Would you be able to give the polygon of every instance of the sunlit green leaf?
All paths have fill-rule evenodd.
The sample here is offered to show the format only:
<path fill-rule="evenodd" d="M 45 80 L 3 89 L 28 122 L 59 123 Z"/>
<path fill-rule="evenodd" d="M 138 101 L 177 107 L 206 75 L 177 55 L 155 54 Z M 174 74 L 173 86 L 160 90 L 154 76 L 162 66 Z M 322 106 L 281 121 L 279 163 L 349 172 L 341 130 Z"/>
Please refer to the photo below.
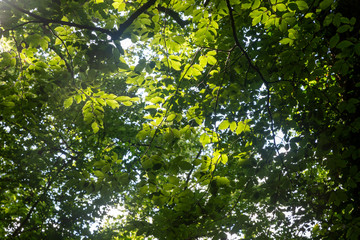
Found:
<path fill-rule="evenodd" d="M 1 102 L 0 104 L 7 107 L 14 107 L 15 105 L 15 103 L 13 102 Z"/>
<path fill-rule="evenodd" d="M 261 1 L 259 0 L 254 0 L 252 7 L 252 9 L 256 9 L 259 8 L 259 7 L 261 3 Z"/>
<path fill-rule="evenodd" d="M 167 118 L 167 121 L 172 121 L 176 118 L 176 114 L 172 113 L 174 114 L 170 114 Z"/>
<path fill-rule="evenodd" d="M 107 98 L 106 102 L 108 105 L 114 109 L 117 108 L 119 108 L 120 105 L 119 104 L 116 100 L 108 99 Z M 123 104 L 125 103 L 123 102 L 122 102 Z"/>
<path fill-rule="evenodd" d="M 305 1 L 296 1 L 296 5 L 297 4 L 299 10 L 302 11 L 307 10 L 309 8 L 308 5 Z"/>
<path fill-rule="evenodd" d="M 72 98 L 74 97 L 70 97 L 68 98 L 64 101 L 64 105 L 65 109 L 70 107 L 72 104 L 74 99 Z"/>
<path fill-rule="evenodd" d="M 285 4 L 281 3 L 280 3 L 276 5 L 276 8 L 277 10 L 282 12 L 287 10 L 287 8 Z"/>
<path fill-rule="evenodd" d="M 99 130 L 99 126 L 97 122 L 93 122 L 91 125 L 92 128 L 94 133 L 97 133 Z"/>
<path fill-rule="evenodd" d="M 228 156 L 225 154 L 221 154 L 221 161 L 220 159 L 221 163 L 226 164 L 228 161 Z"/>
<path fill-rule="evenodd" d="M 223 130 L 228 128 L 230 124 L 228 120 L 225 120 L 221 122 L 218 127 L 219 130 Z"/>

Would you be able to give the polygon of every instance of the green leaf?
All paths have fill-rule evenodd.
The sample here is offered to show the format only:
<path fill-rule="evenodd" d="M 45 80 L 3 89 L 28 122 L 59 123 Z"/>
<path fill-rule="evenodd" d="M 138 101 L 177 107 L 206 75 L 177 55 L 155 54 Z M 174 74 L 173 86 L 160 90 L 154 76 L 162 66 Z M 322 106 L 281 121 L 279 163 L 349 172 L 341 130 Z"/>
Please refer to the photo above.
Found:
<path fill-rule="evenodd" d="M 116 100 L 108 99 L 106 99 L 106 101 L 107 105 L 108 105 L 114 109 L 117 108 L 119 108 L 120 105 L 119 104 Z"/>
<path fill-rule="evenodd" d="M 64 102 L 64 107 L 65 109 L 69 108 L 72 104 L 74 99 L 72 98 L 74 97 L 71 97 L 67 98 Z"/>
<path fill-rule="evenodd" d="M 256 17 L 252 20 L 252 26 L 254 26 L 261 22 L 262 16 L 264 15 L 260 15 Z"/>
<path fill-rule="evenodd" d="M 343 49 L 353 45 L 353 43 L 347 40 L 344 40 L 340 42 L 336 47 L 336 48 L 341 49 Z"/>
<path fill-rule="evenodd" d="M 323 0 L 319 5 L 322 10 L 325 10 L 330 7 L 333 2 L 333 0 Z"/>
<path fill-rule="evenodd" d="M 244 9 L 250 9 L 251 7 L 251 3 L 242 3 L 241 8 Z"/>
<path fill-rule="evenodd" d="M 134 104 L 130 101 L 123 101 L 125 102 L 120 102 L 125 106 L 131 106 Z"/>
<path fill-rule="evenodd" d="M 179 178 L 175 176 L 170 176 L 168 177 L 169 183 L 176 185 L 180 184 L 179 183 Z"/>
<path fill-rule="evenodd" d="M 182 70 L 181 69 L 181 62 L 176 61 L 169 59 L 171 67 L 175 70 L 178 71 Z"/>
<path fill-rule="evenodd" d="M 99 126 L 97 122 L 93 122 L 91 125 L 92 128 L 94 133 L 97 133 L 99 130 Z"/>
<path fill-rule="evenodd" d="M 201 67 L 205 67 L 207 64 L 207 57 L 205 56 L 200 56 L 199 59 L 199 63 Z"/>
<path fill-rule="evenodd" d="M 159 102 L 164 102 L 164 99 L 160 97 L 156 96 L 157 97 L 154 97 L 151 99 L 150 100 L 151 103 L 155 104 Z"/>
<path fill-rule="evenodd" d="M 296 1 L 296 5 L 297 4 L 299 10 L 302 11 L 307 10 L 309 8 L 308 5 L 305 1 Z"/>
<path fill-rule="evenodd" d="M 281 3 L 280 3 L 276 5 L 276 9 L 279 11 L 284 12 L 282 11 L 287 11 L 287 8 L 285 4 Z"/>
<path fill-rule="evenodd" d="M 134 70 L 136 73 L 141 73 L 145 67 L 146 65 L 146 59 L 140 59 L 138 64 L 136 66 Z"/>
<path fill-rule="evenodd" d="M 113 7 L 119 11 L 120 11 L 120 12 L 125 10 L 126 4 L 122 1 L 124 0 L 114 0 L 114 3 L 112 5 Z"/>
<path fill-rule="evenodd" d="M 340 26 L 337 30 L 338 33 L 343 33 L 350 30 L 351 26 L 349 25 L 344 25 Z"/>
<path fill-rule="evenodd" d="M 124 101 L 128 101 L 132 99 L 131 98 L 127 96 L 117 96 L 119 97 L 115 98 L 116 101 L 120 101 L 120 102 Z"/>
<path fill-rule="evenodd" d="M 293 44 L 293 40 L 289 38 L 285 38 L 281 40 L 280 41 L 281 44 L 285 44 L 286 46 L 286 44 L 291 45 Z"/>
<path fill-rule="evenodd" d="M 221 160 L 220 158 L 221 163 L 226 164 L 228 162 L 228 158 L 227 154 L 221 154 Z"/>
<path fill-rule="evenodd" d="M 330 48 L 334 48 L 336 46 L 340 39 L 340 36 L 337 34 L 333 36 L 330 40 L 330 45 L 329 43 Z"/>
<path fill-rule="evenodd" d="M 95 167 L 102 168 L 105 164 L 106 166 L 106 161 L 102 160 L 98 160 L 100 161 L 96 161 L 93 165 Z"/>
<path fill-rule="evenodd" d="M 316 15 L 313 13 L 308 13 L 305 15 L 305 19 L 306 18 L 314 19 Z"/>
<path fill-rule="evenodd" d="M 175 119 L 177 115 L 174 113 L 170 114 L 167 118 L 166 121 L 170 122 L 174 120 Z"/>
<path fill-rule="evenodd" d="M 182 36 L 175 36 L 173 39 L 176 43 L 181 44 L 183 44 L 185 42 L 185 38 Z"/>
<path fill-rule="evenodd" d="M 221 122 L 218 128 L 218 130 L 223 130 L 228 128 L 230 124 L 228 120 L 225 120 Z"/>
<path fill-rule="evenodd" d="M 228 186 L 230 184 L 230 180 L 229 182 L 228 178 L 224 177 L 218 177 L 217 179 L 216 177 L 216 182 L 217 182 L 219 186 Z"/>
<path fill-rule="evenodd" d="M 185 161 L 182 161 L 178 162 L 179 167 L 183 170 L 188 170 L 192 169 L 192 164 L 188 163 L 190 162 Z"/>
<path fill-rule="evenodd" d="M 207 63 L 211 65 L 215 65 L 217 63 L 217 59 L 215 57 L 211 56 L 208 55 L 207 58 Z"/>
<path fill-rule="evenodd" d="M 150 131 L 146 129 L 145 129 L 140 131 L 139 131 L 136 136 L 139 140 L 144 140 L 148 135 L 149 137 Z"/>
<path fill-rule="evenodd" d="M 279 26 L 280 31 L 285 32 L 287 31 L 287 22 L 283 20 L 282 20 Z"/>
<path fill-rule="evenodd" d="M 2 105 L 6 107 L 10 107 L 10 108 L 15 106 L 15 103 L 13 102 L 1 102 L 1 106 Z"/>
<path fill-rule="evenodd" d="M 235 132 L 237 126 L 236 122 L 232 121 L 234 122 L 231 122 L 230 126 L 230 130 L 233 132 Z"/>
<path fill-rule="evenodd" d="M 256 9 L 259 8 L 259 7 L 261 3 L 261 1 L 259 0 L 255 0 L 252 6 L 252 9 Z"/>
<path fill-rule="evenodd" d="M 179 138 L 181 137 L 180 131 L 178 129 L 172 128 L 171 131 L 174 135 L 174 137 Z"/>
<path fill-rule="evenodd" d="M 333 16 L 335 15 L 331 14 L 329 15 L 327 15 L 324 20 L 323 24 L 324 26 L 328 26 L 332 23 L 333 19 Z"/>
<path fill-rule="evenodd" d="M 238 122 L 238 125 L 236 130 L 236 134 L 238 134 L 238 135 L 242 133 L 242 132 L 246 132 L 250 130 L 249 126 L 245 123 L 243 122 Z"/>
<path fill-rule="evenodd" d="M 78 104 L 82 101 L 82 97 L 79 93 L 78 95 L 75 95 L 74 98 L 77 104 Z"/>
<path fill-rule="evenodd" d="M 48 49 L 48 41 L 44 40 L 46 39 L 41 39 L 40 41 L 39 39 L 39 44 L 41 48 L 45 51 Z"/>
<path fill-rule="evenodd" d="M 210 137 L 205 133 L 203 133 L 200 137 L 199 142 L 200 140 L 200 142 L 203 146 L 204 148 L 205 146 L 205 145 L 210 143 L 211 141 Z"/>
<path fill-rule="evenodd" d="M 252 11 L 249 15 L 251 18 L 255 18 L 259 16 L 262 16 L 263 12 L 264 11 L 257 10 Z"/>
<path fill-rule="evenodd" d="M 141 100 L 139 97 L 132 97 L 130 100 L 130 101 L 135 102 L 137 102 Z"/>
<path fill-rule="evenodd" d="M 105 176 L 104 173 L 98 170 L 97 170 L 95 171 L 94 172 L 95 176 L 100 177 L 98 178 L 103 178 Z"/>
<path fill-rule="evenodd" d="M 355 45 L 355 50 L 356 54 L 360 56 L 360 43 L 359 43 Z"/>

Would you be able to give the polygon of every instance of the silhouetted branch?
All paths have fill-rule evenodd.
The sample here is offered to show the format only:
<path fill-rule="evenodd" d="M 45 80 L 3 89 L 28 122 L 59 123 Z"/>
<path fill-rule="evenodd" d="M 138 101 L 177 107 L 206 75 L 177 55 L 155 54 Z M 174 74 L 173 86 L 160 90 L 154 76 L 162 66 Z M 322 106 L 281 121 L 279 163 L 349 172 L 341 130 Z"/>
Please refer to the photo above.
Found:
<path fill-rule="evenodd" d="M 136 20 L 138 16 L 145 12 L 148 9 L 154 4 L 155 4 L 156 0 L 150 0 L 143 5 L 132 14 L 124 23 L 120 24 L 118 30 L 114 31 L 115 30 L 110 30 L 99 27 L 92 26 L 80 24 L 70 22 L 59 20 L 48 19 L 33 13 L 22 8 L 13 3 L 8 0 L 4 0 L 2 1 L 11 6 L 15 9 L 32 17 L 36 19 L 41 23 L 47 24 L 52 23 L 69 26 L 75 27 L 81 29 L 85 29 L 99 32 L 104 33 L 110 36 L 114 40 L 119 39 L 126 29 Z"/>
<path fill-rule="evenodd" d="M 180 14 L 171 9 L 165 7 L 159 6 L 157 8 L 158 10 L 167 14 L 175 20 L 182 28 L 186 26 L 185 25 L 189 24 L 192 21 L 186 20 L 181 19 L 180 15 L 178 15 Z"/>
<path fill-rule="evenodd" d="M 7 0 L 3 0 L 3 1 L 17 10 L 30 16 L 38 20 L 42 23 L 46 24 L 53 23 L 75 27 L 82 29 L 84 29 L 96 31 L 108 34 L 109 35 L 111 35 L 111 31 L 109 30 L 98 27 L 91 26 L 79 24 L 74 23 L 65 21 L 59 20 L 48 19 L 40 16 L 24 9 Z"/>
<path fill-rule="evenodd" d="M 143 13 L 153 5 L 155 4 L 156 0 L 150 0 L 147 2 L 134 12 L 124 23 L 120 24 L 119 29 L 116 31 L 109 34 L 112 38 L 114 40 L 118 39 L 124 32 L 137 18 L 137 17 Z"/>
<path fill-rule="evenodd" d="M 269 84 L 264 77 L 259 69 L 253 62 L 249 55 L 241 45 L 239 40 L 237 36 L 237 32 L 233 15 L 232 8 L 230 2 L 230 0 L 226 0 L 227 6 L 228 7 L 231 24 L 233 36 L 236 44 L 238 48 L 242 51 L 248 62 L 251 68 L 258 74 L 265 85 L 267 89 L 267 107 L 268 113 L 270 120 L 270 127 L 272 134 L 275 151 L 278 153 L 278 150 L 275 137 L 274 127 L 274 123 L 271 110 L 270 107 L 270 89 Z"/>

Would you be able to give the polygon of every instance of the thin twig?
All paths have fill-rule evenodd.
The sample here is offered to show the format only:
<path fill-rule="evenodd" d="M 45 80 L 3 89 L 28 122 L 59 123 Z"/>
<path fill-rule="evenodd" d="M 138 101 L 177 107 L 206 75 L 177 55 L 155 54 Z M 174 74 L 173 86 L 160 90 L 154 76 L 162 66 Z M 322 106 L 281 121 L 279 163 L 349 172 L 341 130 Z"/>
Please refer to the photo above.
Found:
<path fill-rule="evenodd" d="M 70 61 L 70 65 L 66 60 L 66 59 L 59 55 L 61 59 L 62 58 L 63 59 L 67 66 L 68 70 L 68 72 L 69 70 L 72 77 L 73 81 L 75 80 L 74 78 L 73 63 L 71 55 L 65 43 L 53 30 L 49 25 L 46 25 L 49 29 L 52 34 L 58 39 L 60 40 L 64 47 L 66 51 Z M 57 52 L 54 49 L 55 53 Z"/>
<path fill-rule="evenodd" d="M 231 24 L 233 36 L 237 47 L 242 51 L 248 62 L 250 66 L 259 76 L 263 82 L 267 90 L 267 107 L 268 113 L 270 120 L 270 129 L 272 134 L 273 140 L 274 148 L 277 153 L 279 153 L 275 137 L 274 126 L 274 121 L 272 115 L 272 113 L 270 107 L 270 89 L 268 81 L 265 79 L 263 75 L 259 69 L 253 62 L 249 55 L 241 45 L 239 40 L 237 36 L 237 32 L 236 28 L 233 14 L 231 5 L 229 0 L 226 0 L 227 6 L 228 7 Z"/>
<path fill-rule="evenodd" d="M 184 191 L 188 188 L 188 184 L 190 180 L 191 175 L 195 168 L 195 165 L 193 165 L 192 168 L 187 175 L 187 176 L 185 184 Z M 203 149 L 203 148 L 202 146 L 199 150 L 197 155 L 194 160 L 195 160 L 200 157 L 200 155 Z"/>
<path fill-rule="evenodd" d="M 34 20 L 32 21 L 24 22 L 24 23 L 17 25 L 9 29 L 6 29 L 1 32 L 5 33 L 3 32 L 8 32 L 16 29 L 20 27 L 24 26 L 28 24 L 35 23 L 41 23 L 43 22 L 38 20 Z"/>

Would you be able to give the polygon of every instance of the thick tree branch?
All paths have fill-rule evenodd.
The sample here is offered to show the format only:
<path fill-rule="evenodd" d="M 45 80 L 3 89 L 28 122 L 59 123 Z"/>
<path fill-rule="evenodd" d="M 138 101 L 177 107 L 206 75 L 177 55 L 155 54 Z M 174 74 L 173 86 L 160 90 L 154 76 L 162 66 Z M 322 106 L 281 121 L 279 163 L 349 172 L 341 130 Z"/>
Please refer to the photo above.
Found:
<path fill-rule="evenodd" d="M 114 40 L 118 39 L 124 32 L 137 18 L 137 17 L 143 13 L 153 5 L 155 4 L 156 0 L 150 0 L 147 2 L 134 12 L 124 23 L 120 24 L 120 25 L 118 30 L 109 34 L 112 38 Z"/>
<path fill-rule="evenodd" d="M 190 21 L 189 20 L 185 20 L 181 19 L 180 15 L 178 15 L 180 14 L 171 9 L 165 7 L 159 6 L 157 8 L 158 10 L 167 14 L 171 17 L 183 28 L 186 27 L 184 26 L 190 23 Z"/>
<path fill-rule="evenodd" d="M 36 19 L 40 22 L 45 24 L 54 23 L 69 26 L 75 27 L 81 29 L 85 29 L 99 32 L 104 33 L 112 37 L 113 40 L 119 39 L 127 28 L 143 13 L 153 5 L 155 4 L 156 0 L 150 0 L 143 5 L 132 14 L 124 23 L 120 24 L 118 30 L 114 31 L 106 29 L 99 27 L 84 25 L 65 21 L 49 19 L 40 16 L 24 9 L 11 2 L 8 0 L 4 0 L 2 1 L 11 6 L 15 9 L 32 17 Z"/>
<path fill-rule="evenodd" d="M 109 30 L 98 27 L 91 26 L 79 24 L 58 20 L 54 20 L 45 18 L 38 15 L 30 12 L 24 9 L 7 0 L 3 0 L 3 1 L 17 10 L 30 16 L 38 20 L 42 23 L 46 24 L 53 23 L 70 26 L 78 28 L 83 29 L 91 30 L 101 32 L 110 35 L 113 33 Z"/>

